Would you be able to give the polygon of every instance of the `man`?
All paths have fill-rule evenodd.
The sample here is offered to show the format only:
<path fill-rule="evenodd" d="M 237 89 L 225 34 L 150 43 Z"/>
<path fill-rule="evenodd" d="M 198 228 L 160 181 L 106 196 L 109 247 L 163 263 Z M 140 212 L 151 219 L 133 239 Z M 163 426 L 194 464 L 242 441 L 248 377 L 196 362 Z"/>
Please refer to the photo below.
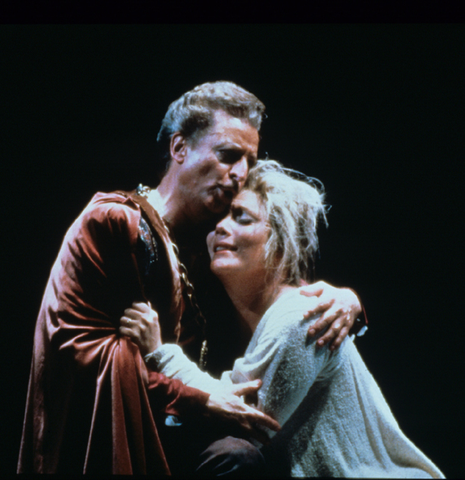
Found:
<path fill-rule="evenodd" d="M 177 341 L 181 332 L 181 317 L 187 302 L 197 304 L 179 254 L 191 259 L 213 225 L 225 212 L 245 180 L 248 170 L 257 158 L 260 125 L 264 107 L 256 97 L 233 84 L 219 82 L 201 85 L 171 104 L 158 137 L 170 164 L 157 189 L 140 188 L 137 195 L 120 192 L 96 195 L 68 231 L 50 275 L 37 321 L 25 419 L 17 473 L 80 473 L 115 474 L 150 473 L 169 474 L 170 470 L 159 437 L 156 419 L 169 415 L 190 417 L 208 414 L 233 419 L 252 435 L 255 422 L 277 430 L 276 422 L 242 402 L 238 397 L 255 392 L 259 384 L 244 384 L 228 394 L 209 395 L 147 370 L 137 347 L 126 336 L 118 334 L 119 320 L 126 308 L 136 300 L 150 302 L 159 313 L 162 335 L 165 341 Z M 338 292 L 341 301 L 335 302 L 332 287 L 325 285 L 326 298 L 320 308 L 328 311 L 319 328 L 336 319 L 327 339 L 345 337 L 360 308 L 356 296 L 348 290 Z"/>

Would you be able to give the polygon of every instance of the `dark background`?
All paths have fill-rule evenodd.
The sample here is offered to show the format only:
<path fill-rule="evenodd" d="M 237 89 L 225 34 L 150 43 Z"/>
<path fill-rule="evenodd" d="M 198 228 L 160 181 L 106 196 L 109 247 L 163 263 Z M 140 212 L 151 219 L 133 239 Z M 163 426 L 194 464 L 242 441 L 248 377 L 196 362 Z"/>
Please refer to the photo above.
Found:
<path fill-rule="evenodd" d="M 332 284 L 355 288 L 364 302 L 370 323 L 369 333 L 356 342 L 404 431 L 449 477 L 463 477 L 464 418 L 463 409 L 463 244 L 464 78 L 465 38 L 463 25 L 268 25 L 2 26 L 0 33 L 2 126 L 0 131 L 3 197 L 2 258 L 2 378 L 3 388 L 1 472 L 13 474 L 17 459 L 31 355 L 34 324 L 49 271 L 67 228 L 97 190 L 132 189 L 140 182 L 154 184 L 155 136 L 169 103 L 196 85 L 211 80 L 232 80 L 256 94 L 266 105 L 269 118 L 263 123 L 261 152 L 324 181 L 331 209 L 328 229 L 321 232 L 321 254 L 317 274 Z"/>

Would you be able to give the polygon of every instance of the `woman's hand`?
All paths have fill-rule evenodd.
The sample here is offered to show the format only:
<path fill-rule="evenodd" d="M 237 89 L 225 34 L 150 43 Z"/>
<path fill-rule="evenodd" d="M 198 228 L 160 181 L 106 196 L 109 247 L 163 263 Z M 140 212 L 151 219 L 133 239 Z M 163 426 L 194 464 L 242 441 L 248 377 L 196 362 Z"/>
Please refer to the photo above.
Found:
<path fill-rule="evenodd" d="M 309 297 L 314 296 L 319 297 L 320 302 L 314 309 L 307 312 L 304 316 L 307 318 L 318 313 L 322 313 L 322 316 L 309 328 L 308 337 L 313 337 L 324 329 L 329 326 L 328 330 L 325 333 L 316 343 L 320 347 L 330 343 L 330 349 L 334 350 L 339 347 L 344 339 L 348 334 L 357 317 L 362 312 L 362 307 L 356 294 L 351 290 L 347 288 L 337 288 L 323 281 L 300 288 L 300 293 Z"/>
<path fill-rule="evenodd" d="M 275 431 L 279 431 L 280 427 L 279 423 L 259 410 L 246 404 L 240 397 L 243 396 L 254 395 L 261 386 L 262 381 L 258 379 L 251 381 L 232 385 L 219 390 L 211 394 L 206 405 L 208 414 L 216 417 L 220 420 L 233 423 L 239 426 L 243 432 L 265 444 L 269 441 L 268 435 L 257 426 L 261 425 Z"/>
<path fill-rule="evenodd" d="M 120 325 L 119 330 L 120 334 L 129 336 L 139 347 L 142 357 L 152 352 L 162 345 L 160 329 L 157 312 L 152 309 L 150 303 L 134 302 L 131 308 L 125 310 L 123 315 L 120 320 Z"/>

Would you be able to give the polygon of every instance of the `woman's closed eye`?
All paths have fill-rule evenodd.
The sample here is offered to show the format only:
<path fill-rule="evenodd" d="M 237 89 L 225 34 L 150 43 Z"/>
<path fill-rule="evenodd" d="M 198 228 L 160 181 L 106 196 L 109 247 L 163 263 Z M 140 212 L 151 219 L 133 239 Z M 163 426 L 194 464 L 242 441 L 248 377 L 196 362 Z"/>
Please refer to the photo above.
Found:
<path fill-rule="evenodd" d="M 254 220 L 253 218 L 248 212 L 241 208 L 236 207 L 236 208 L 233 207 L 231 212 L 233 220 L 242 225 L 247 225 L 251 224 Z"/>

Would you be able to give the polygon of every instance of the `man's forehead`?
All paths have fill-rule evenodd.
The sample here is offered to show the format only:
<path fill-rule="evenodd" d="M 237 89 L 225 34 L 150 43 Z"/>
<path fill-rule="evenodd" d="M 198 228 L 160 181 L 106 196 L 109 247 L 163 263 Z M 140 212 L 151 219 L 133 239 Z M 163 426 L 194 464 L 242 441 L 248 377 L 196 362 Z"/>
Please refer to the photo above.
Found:
<path fill-rule="evenodd" d="M 235 118 L 234 120 L 239 122 L 237 127 L 231 123 L 219 122 L 206 134 L 215 144 L 217 149 L 225 148 L 229 150 L 236 150 L 239 152 L 248 152 L 248 156 L 256 159 L 258 154 L 259 138 L 258 131 L 245 120 Z"/>
<path fill-rule="evenodd" d="M 250 126 L 250 124 L 246 118 L 242 118 L 232 115 L 225 110 L 221 109 L 215 109 L 213 112 L 213 126 L 220 122 L 227 122 L 237 126 L 239 126 L 244 122 L 248 123 Z"/>
<path fill-rule="evenodd" d="M 258 130 L 251 124 L 247 118 L 236 117 L 230 114 L 223 110 L 218 109 L 214 111 L 213 119 L 213 123 L 209 130 L 212 132 L 218 133 L 220 134 L 225 127 L 232 130 L 247 130 L 250 135 L 253 131 L 253 134 L 256 138 L 258 144 L 259 137 Z"/>

